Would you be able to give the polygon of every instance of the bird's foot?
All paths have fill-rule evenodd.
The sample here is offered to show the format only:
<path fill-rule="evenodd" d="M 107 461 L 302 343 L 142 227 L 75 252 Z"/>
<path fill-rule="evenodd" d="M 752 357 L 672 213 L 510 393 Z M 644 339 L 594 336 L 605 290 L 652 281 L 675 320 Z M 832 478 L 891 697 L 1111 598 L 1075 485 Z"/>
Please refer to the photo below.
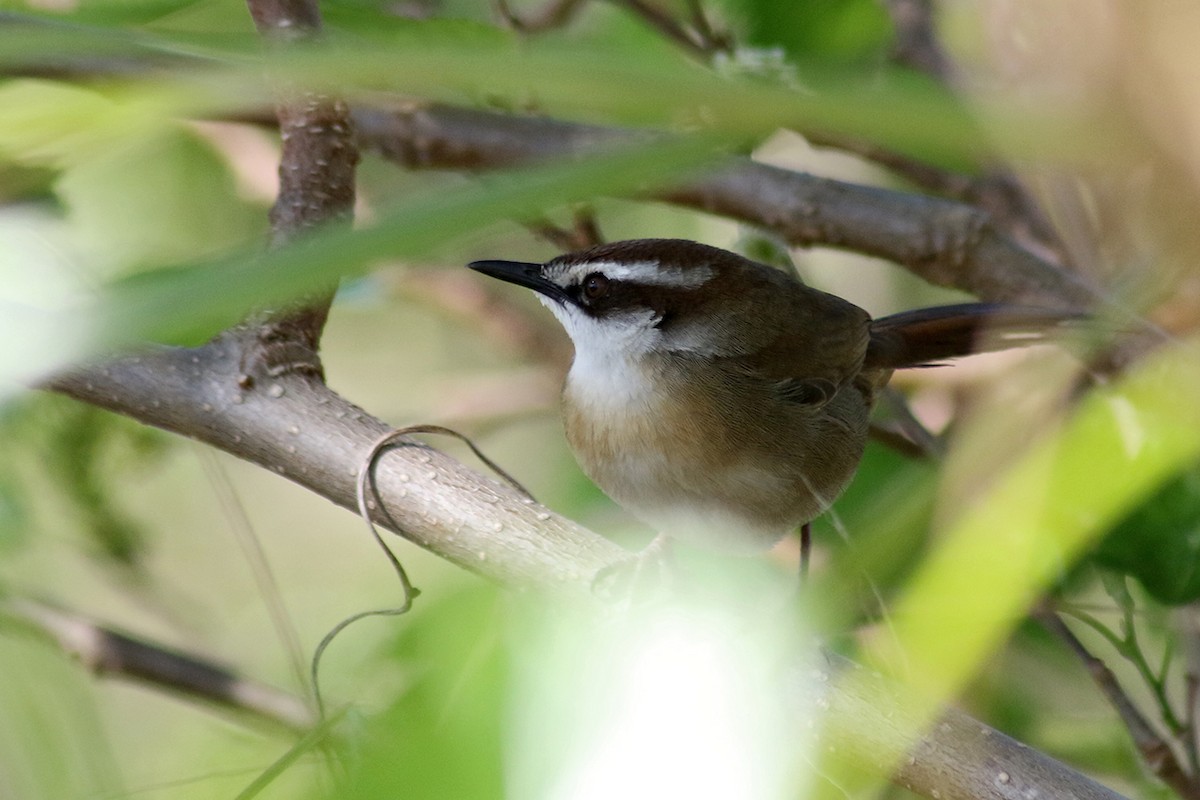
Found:
<path fill-rule="evenodd" d="M 628 557 L 620 559 L 598 571 L 592 582 L 592 592 L 605 600 L 615 602 L 619 601 L 639 605 L 668 593 L 674 582 L 674 566 L 671 554 L 670 539 L 661 533 L 640 551 Z"/>

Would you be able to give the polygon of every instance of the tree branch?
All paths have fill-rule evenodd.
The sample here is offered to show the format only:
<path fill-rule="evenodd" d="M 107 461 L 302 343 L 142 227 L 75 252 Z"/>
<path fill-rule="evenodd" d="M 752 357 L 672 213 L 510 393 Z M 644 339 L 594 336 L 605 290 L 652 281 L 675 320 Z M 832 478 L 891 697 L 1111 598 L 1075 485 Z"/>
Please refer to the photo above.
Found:
<path fill-rule="evenodd" d="M 746 159 L 731 159 L 730 165 L 660 194 L 662 200 L 744 221 L 772 230 L 794 245 L 838 247 L 894 261 L 933 284 L 965 290 L 984 299 L 1074 308 L 1089 307 L 1098 300 L 1096 291 L 1079 278 L 1018 244 L 996 226 L 988 214 L 967 204 L 920 195 L 858 185 L 765 165 Z M 556 157 L 583 157 L 592 149 L 643 134 L 610 128 L 433 105 L 399 110 L 357 109 L 353 113 L 361 144 L 406 167 L 485 170 Z"/>
<path fill-rule="evenodd" d="M 356 475 L 373 440 L 390 428 L 332 391 L 309 374 L 290 373 L 263 379 L 257 392 L 239 386 L 240 363 L 236 340 L 225 334 L 199 349 L 160 349 L 59 375 L 48 387 L 85 401 L 203 441 L 290 479 L 343 507 L 353 508 Z M 628 551 L 522 497 L 508 486 L 474 472 L 437 450 L 417 444 L 388 453 L 377 466 L 379 494 L 405 538 L 467 569 L 519 590 L 531 588 L 588 597 L 596 571 L 624 556 Z M 899 763 L 894 779 L 926 796 L 945 798 L 1020 798 L 1035 790 L 1041 796 L 1116 800 L 1117 795 L 1054 760 L 958 713 L 949 713 L 907 757 L 901 757 L 912 738 L 895 693 L 881 686 L 865 694 L 848 690 L 846 682 L 830 680 L 826 699 L 832 712 L 830 723 L 838 747 L 863 752 L 862 764 L 885 770 Z M 811 674 L 797 669 L 795 692 L 811 692 Z"/>
<path fill-rule="evenodd" d="M 245 678 L 204 658 L 126 635 L 70 612 L 26 599 L 8 598 L 0 602 L 0 613 L 54 641 L 61 650 L 76 657 L 90 670 L 101 675 L 111 675 L 149 684 L 232 711 L 248 714 L 294 731 L 306 730 L 316 724 L 316 718 L 300 699 L 277 689 Z"/>
<path fill-rule="evenodd" d="M 280 189 L 270 213 L 273 245 L 277 246 L 293 240 L 312 229 L 325 224 L 350 221 L 355 199 L 355 170 L 359 157 L 347 106 L 339 99 L 277 84 L 276 92 L 280 99 L 276 111 L 282 147 L 279 171 Z M 317 296 L 303 299 L 292 307 L 262 312 L 240 328 L 246 344 L 247 373 L 259 362 L 270 375 L 286 371 L 304 371 L 323 377 L 323 369 L 318 352 L 320 339 L 334 294 L 333 288 Z M 261 35 L 276 47 L 317 36 L 322 26 L 315 0 L 248 0 L 248 8 Z"/>
<path fill-rule="evenodd" d="M 290 479 L 348 509 L 355 510 L 355 478 L 373 441 L 392 428 L 325 387 L 315 376 L 302 373 L 257 376 L 251 389 L 245 388 L 240 343 L 235 335 L 225 334 L 197 349 L 160 349 L 59 375 L 47 387 L 149 424 L 195 438 Z M 380 493 L 405 537 L 469 570 L 504 584 L 587 592 L 591 575 L 627 552 L 530 502 L 507 486 L 469 470 L 434 449 L 417 445 L 388 452 L 378 463 L 377 478 Z M 376 523 L 388 527 L 382 515 Z"/>

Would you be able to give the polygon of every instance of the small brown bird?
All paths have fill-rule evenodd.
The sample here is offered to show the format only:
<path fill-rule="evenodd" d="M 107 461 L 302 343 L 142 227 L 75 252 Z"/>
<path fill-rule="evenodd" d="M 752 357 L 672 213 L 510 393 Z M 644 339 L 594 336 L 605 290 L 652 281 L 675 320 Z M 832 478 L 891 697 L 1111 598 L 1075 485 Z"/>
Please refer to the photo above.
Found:
<path fill-rule="evenodd" d="M 646 239 L 617 242 L 558 257 L 544 264 L 477 260 L 469 268 L 535 290 L 572 338 L 576 353 L 562 393 L 566 436 L 583 470 L 614 500 L 666 536 L 728 551 L 761 551 L 826 510 L 851 482 L 867 442 L 870 408 L 895 369 L 1036 341 L 1049 329 L 1081 315 L 1049 310 L 976 303 L 921 309 L 875 320 L 853 303 L 804 285 L 786 273 L 726 251 L 685 240 Z"/>

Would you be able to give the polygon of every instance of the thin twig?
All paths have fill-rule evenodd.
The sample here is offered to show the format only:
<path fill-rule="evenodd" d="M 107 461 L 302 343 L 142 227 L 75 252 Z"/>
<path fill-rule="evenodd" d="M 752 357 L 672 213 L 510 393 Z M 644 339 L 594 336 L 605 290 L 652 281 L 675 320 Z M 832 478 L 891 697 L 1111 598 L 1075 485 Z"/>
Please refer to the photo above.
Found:
<path fill-rule="evenodd" d="M 1053 610 L 1044 608 L 1035 612 L 1036 618 L 1080 659 L 1095 683 L 1121 718 L 1145 764 L 1157 777 L 1173 789 L 1180 797 L 1195 800 L 1200 797 L 1200 784 L 1183 768 L 1170 744 L 1158 734 L 1121 687 L 1115 676 L 1103 661 L 1092 654 Z"/>
<path fill-rule="evenodd" d="M 944 455 L 945 445 L 939 437 L 930 432 L 920 420 L 916 417 L 903 394 L 893 387 L 886 387 L 880 394 L 881 403 L 895 416 L 896 433 L 908 442 L 913 452 L 908 453 L 916 458 L 939 459 Z M 885 429 L 881 441 L 887 441 Z M 874 426 L 871 433 L 876 436 Z M 906 452 L 902 447 L 900 452 Z"/>
<path fill-rule="evenodd" d="M 643 20 L 666 38 L 680 46 L 694 56 L 707 60 L 713 53 L 712 45 L 655 5 L 644 0 L 611 0 L 614 4 L 622 6 Z"/>
<path fill-rule="evenodd" d="M 537 235 L 564 251 L 574 251 L 583 250 L 603 243 L 604 239 L 599 229 L 595 214 L 590 208 L 574 210 L 572 214 L 572 225 L 569 229 L 556 225 L 546 218 L 533 223 L 528 226 Z"/>
<path fill-rule="evenodd" d="M 42 634 L 97 674 L 137 681 L 209 703 L 215 707 L 244 714 L 293 730 L 307 729 L 315 723 L 314 715 L 299 698 L 244 677 L 201 656 L 125 634 L 70 611 L 32 600 L 9 597 L 0 602 L 0 613 Z"/>
<path fill-rule="evenodd" d="M 712 26 L 704 10 L 700 0 L 687 0 L 690 20 L 692 26 L 699 38 L 710 52 L 722 51 L 727 52 L 732 50 L 733 42 L 727 31 L 718 32 Z"/>

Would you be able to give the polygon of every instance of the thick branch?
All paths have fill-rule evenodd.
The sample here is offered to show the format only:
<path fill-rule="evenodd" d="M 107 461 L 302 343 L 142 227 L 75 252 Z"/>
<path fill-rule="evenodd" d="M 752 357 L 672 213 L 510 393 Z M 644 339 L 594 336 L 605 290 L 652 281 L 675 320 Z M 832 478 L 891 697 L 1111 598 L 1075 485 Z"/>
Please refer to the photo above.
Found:
<path fill-rule="evenodd" d="M 257 377 L 248 387 L 242 371 L 240 341 L 228 333 L 195 350 L 163 349 L 58 376 L 48 386 L 87 402 L 199 440 L 278 473 L 348 509 L 356 509 L 355 478 L 373 440 L 392 428 L 328 389 L 314 376 L 299 372 Z M 506 485 L 484 477 L 431 448 L 416 446 L 391 451 L 380 459 L 376 475 L 380 493 L 406 538 L 468 569 L 507 585 L 588 590 L 590 576 L 626 551 L 525 500 Z"/>
<path fill-rule="evenodd" d="M 836 181 L 735 158 L 728 166 L 661 194 L 662 200 L 734 218 L 775 231 L 793 245 L 837 247 L 892 260 L 932 283 L 968 291 L 984 299 L 1077 308 L 1094 304 L 1097 293 L 1077 277 L 1020 245 L 994 225 L 988 215 L 972 206 L 947 200 Z M 617 129 L 438 106 L 401 110 L 356 109 L 354 116 L 361 144 L 409 168 L 489 169 L 559 156 L 582 156 L 594 148 L 639 135 Z"/>
<path fill-rule="evenodd" d="M 1032 798 L 1069 798 L 1073 800 L 1118 800 L 1122 796 L 1073 771 L 1051 758 L 954 709 L 944 714 L 922 740 L 907 753 L 897 745 L 910 741 L 913 722 L 921 712 L 907 708 L 903 696 L 880 679 L 864 677 L 862 668 L 842 662 L 837 665 L 847 680 L 837 681 L 829 698 L 830 713 L 825 735 L 831 737 L 855 765 L 900 764 L 892 777 L 894 782 L 921 795 L 942 800 L 1028 800 Z"/>
<path fill-rule="evenodd" d="M 251 392 L 239 385 L 238 348 L 228 335 L 196 350 L 160 350 L 59 376 L 49 388 L 205 442 L 278 473 L 349 509 L 354 505 L 355 477 L 371 444 L 388 426 L 345 400 L 308 374 L 292 373 L 261 381 Z M 387 453 L 379 463 L 378 484 L 382 501 L 408 539 L 472 571 L 517 589 L 538 588 L 586 596 L 597 571 L 627 553 L 621 548 L 525 499 L 507 486 L 484 477 L 431 448 L 416 446 Z M 900 763 L 897 780 L 927 796 L 946 798 L 1018 798 L 1031 796 L 1112 799 L 1120 797 L 1055 761 L 959 714 L 949 714 L 907 758 L 900 758 L 910 739 L 894 695 L 882 689 L 864 694 L 847 690 L 847 683 L 832 680 L 827 698 L 839 747 L 864 747 L 863 766 L 877 765 L 881 771 Z M 795 677 L 802 684 L 813 679 L 805 672 Z"/>

